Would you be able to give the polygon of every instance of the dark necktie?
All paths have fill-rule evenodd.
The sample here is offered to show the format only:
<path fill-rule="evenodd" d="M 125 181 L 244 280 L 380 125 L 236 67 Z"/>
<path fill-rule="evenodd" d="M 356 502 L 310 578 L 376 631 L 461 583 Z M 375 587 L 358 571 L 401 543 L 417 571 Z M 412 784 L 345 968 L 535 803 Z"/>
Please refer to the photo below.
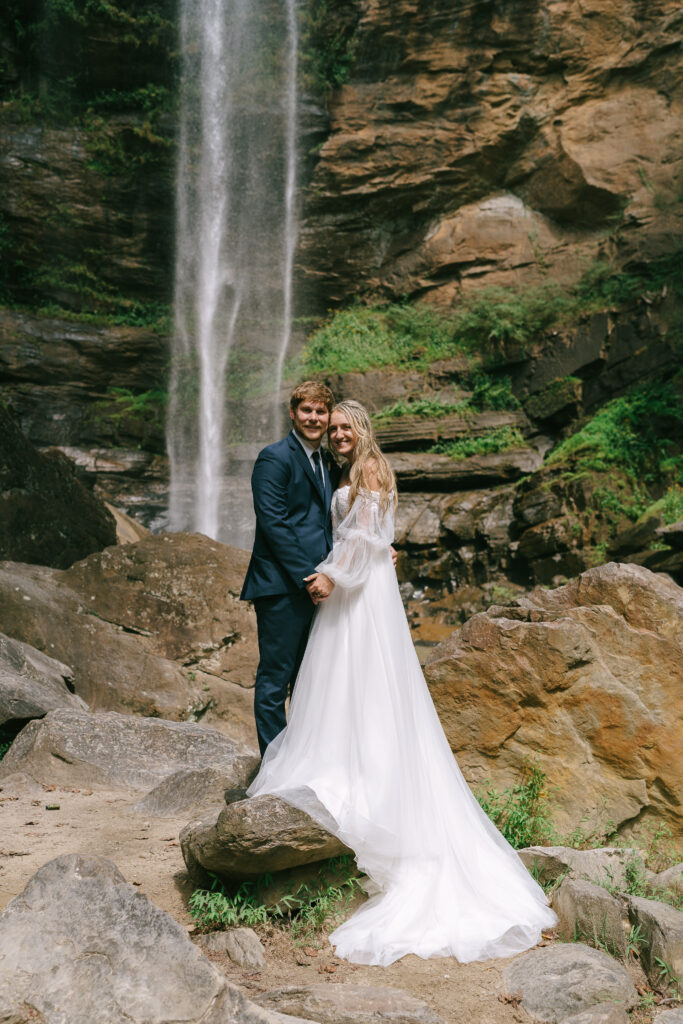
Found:
<path fill-rule="evenodd" d="M 324 497 L 325 491 L 325 485 L 322 465 L 319 451 L 313 451 L 312 457 L 315 468 L 315 475 L 321 493 Z"/>

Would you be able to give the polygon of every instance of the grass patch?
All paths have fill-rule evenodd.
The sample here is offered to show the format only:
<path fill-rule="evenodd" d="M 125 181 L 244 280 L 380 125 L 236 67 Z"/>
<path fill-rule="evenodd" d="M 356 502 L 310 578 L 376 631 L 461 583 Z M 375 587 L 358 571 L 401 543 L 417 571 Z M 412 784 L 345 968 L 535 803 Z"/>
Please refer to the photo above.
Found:
<path fill-rule="evenodd" d="M 512 391 L 509 376 L 493 377 L 480 370 L 463 372 L 457 375 L 462 386 L 471 392 L 469 396 L 458 402 L 452 402 L 421 397 L 413 400 L 401 399 L 372 416 L 375 423 L 380 424 L 407 416 L 433 419 L 453 415 L 466 416 L 470 413 L 487 410 L 515 410 L 521 406 Z"/>
<path fill-rule="evenodd" d="M 516 849 L 537 845 L 545 845 L 553 836 L 550 803 L 546 786 L 546 776 L 538 764 L 530 763 L 525 766 L 522 779 L 516 786 L 499 791 L 492 787 L 476 792 L 475 795 L 482 808 L 507 841 Z"/>
<path fill-rule="evenodd" d="M 204 932 L 234 926 L 250 926 L 269 923 L 288 926 L 295 938 L 310 938 L 323 929 L 332 926 L 341 916 L 361 889 L 353 859 L 347 854 L 322 862 L 311 884 L 286 887 L 275 902 L 266 899 L 275 884 L 272 875 L 266 873 L 231 890 L 215 878 L 210 890 L 202 889 L 195 890 L 189 899 L 189 911 L 197 926 Z"/>
<path fill-rule="evenodd" d="M 432 453 L 444 454 L 455 460 L 459 460 L 478 455 L 496 454 L 507 450 L 511 448 L 525 445 L 524 438 L 518 429 L 505 426 L 491 431 L 479 437 L 466 437 L 448 441 L 440 441 L 429 449 Z"/>

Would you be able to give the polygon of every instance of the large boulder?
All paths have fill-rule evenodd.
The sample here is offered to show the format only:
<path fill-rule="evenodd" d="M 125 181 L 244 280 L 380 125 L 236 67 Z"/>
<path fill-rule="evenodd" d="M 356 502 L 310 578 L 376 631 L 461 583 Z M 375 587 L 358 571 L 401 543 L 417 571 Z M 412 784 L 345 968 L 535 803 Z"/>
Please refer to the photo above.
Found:
<path fill-rule="evenodd" d="M 683 976 L 683 913 L 671 906 L 654 900 L 631 896 L 628 900 L 628 909 L 629 919 L 634 927 L 638 928 L 642 943 L 640 953 L 641 963 L 651 985 L 661 991 L 666 992 L 671 988 L 674 995 L 678 994 Z"/>
<path fill-rule="evenodd" d="M 569 585 L 553 590 L 537 589 L 508 608 L 493 608 L 472 618 L 432 653 L 424 670 L 446 734 L 468 780 L 475 786 L 489 780 L 500 789 L 518 781 L 528 760 L 539 760 L 557 802 L 559 827 L 596 826 L 610 819 L 620 826 L 642 814 L 665 820 L 679 837 L 683 832 L 683 818 L 677 794 L 683 789 L 682 766 L 677 753 L 683 746 L 683 712 L 679 698 L 683 681 L 683 590 L 666 577 L 658 576 L 639 566 L 610 564 L 587 571 Z"/>
<path fill-rule="evenodd" d="M 522 1006 L 535 1020 L 556 1024 L 595 1005 L 612 1003 L 622 1010 L 628 1010 L 638 1002 L 637 992 L 625 969 L 607 954 L 580 943 L 570 943 L 533 950 L 514 960 L 503 972 L 504 989 L 510 996 L 521 993 Z"/>
<path fill-rule="evenodd" d="M 323 860 L 348 851 L 342 842 L 303 812 L 276 796 L 263 795 L 229 804 L 218 813 L 188 823 L 181 833 L 180 840 L 184 859 L 191 875 L 201 881 L 205 871 L 227 879 L 246 879 L 265 873 L 277 872 Z"/>
<path fill-rule="evenodd" d="M 114 519 L 103 503 L 78 480 L 71 462 L 59 453 L 42 454 L 37 451 L 12 419 L 4 405 L 0 401 L 0 558 L 65 568 L 75 561 L 116 542 L 116 528 Z"/>
<path fill-rule="evenodd" d="M 12 639 L 0 633 L 0 725 L 10 721 L 22 722 L 29 719 L 43 717 L 48 711 L 60 708 L 74 707 L 87 710 L 85 703 L 72 692 L 72 673 L 69 667 L 28 645 Z"/>
<path fill-rule="evenodd" d="M 70 665 L 76 692 L 94 710 L 118 710 L 179 719 L 204 715 L 207 709 L 222 719 L 231 735 L 251 738 L 253 727 L 250 692 L 258 660 L 254 611 L 238 598 L 246 566 L 247 554 L 198 534 L 161 534 L 124 546 L 109 548 L 73 566 L 68 572 L 16 563 L 0 564 L 0 618 L 5 632 Z"/>
<path fill-rule="evenodd" d="M 42 720 L 30 722 L 16 738 L 0 765 L 0 778 L 19 772 L 44 785 L 82 786 L 91 789 L 118 789 L 147 795 L 138 809 L 150 814 L 172 816 L 186 810 L 222 804 L 225 790 L 247 785 L 260 761 L 254 752 L 237 744 L 216 730 L 191 723 L 123 715 L 115 712 L 98 713 L 69 709 L 49 712 Z"/>
<path fill-rule="evenodd" d="M 628 847 L 601 847 L 583 850 L 560 846 L 545 847 L 535 846 L 519 850 L 518 854 L 525 866 L 542 885 L 555 881 L 561 877 L 588 881 L 600 885 L 609 884 L 627 888 L 627 865 L 637 858 L 644 871 L 642 856 L 636 849 Z"/>
<path fill-rule="evenodd" d="M 622 921 L 623 913 L 621 902 L 603 888 L 586 881 L 567 878 L 553 895 L 552 906 L 558 916 L 558 932 L 565 941 L 581 941 L 608 951 L 613 955 L 623 959 L 626 957 L 626 944 L 625 933 Z"/>
<path fill-rule="evenodd" d="M 0 1019 L 19 1024 L 39 1020 L 47 1024 L 148 1024 L 170 1024 L 181 1020 L 190 1024 L 294 1024 L 294 1019 L 255 1006 L 219 972 L 188 939 L 185 929 L 128 883 L 110 860 L 73 854 L 61 856 L 45 864 L 0 914 Z"/>

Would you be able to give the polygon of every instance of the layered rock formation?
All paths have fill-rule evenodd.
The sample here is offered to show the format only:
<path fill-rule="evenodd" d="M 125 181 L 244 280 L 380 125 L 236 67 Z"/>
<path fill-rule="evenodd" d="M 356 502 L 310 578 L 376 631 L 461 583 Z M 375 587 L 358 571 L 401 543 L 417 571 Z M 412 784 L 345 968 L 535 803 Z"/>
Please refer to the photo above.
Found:
<path fill-rule="evenodd" d="M 624 258 L 647 258 L 673 249 L 682 212 L 678 200 L 682 169 L 680 156 L 681 84 L 678 57 L 681 40 L 680 13 L 674 0 L 645 8 L 636 2 L 580 5 L 555 2 L 509 6 L 475 2 L 441 10 L 424 0 L 380 0 L 358 6 L 362 14 L 353 41 L 355 60 L 349 80 L 330 102 L 330 133 L 321 151 L 308 192 L 299 260 L 303 277 L 329 301 L 344 301 L 360 290 L 395 296 L 428 294 L 434 302 L 450 303 L 462 287 L 525 282 L 549 271 L 555 277 L 576 278 L 583 260 L 612 247 Z"/>

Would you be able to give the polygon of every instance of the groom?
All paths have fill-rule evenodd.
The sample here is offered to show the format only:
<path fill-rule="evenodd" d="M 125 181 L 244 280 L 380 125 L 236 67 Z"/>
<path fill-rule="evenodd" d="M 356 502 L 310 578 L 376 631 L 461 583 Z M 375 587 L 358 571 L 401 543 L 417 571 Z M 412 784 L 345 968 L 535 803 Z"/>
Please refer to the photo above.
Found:
<path fill-rule="evenodd" d="M 256 520 L 256 531 L 252 554 L 241 594 L 243 600 L 253 600 L 256 611 L 260 659 L 255 682 L 254 709 L 261 754 L 286 724 L 285 700 L 291 693 L 304 652 L 315 605 L 328 596 L 329 580 L 315 572 L 316 565 L 326 557 L 332 546 L 330 507 L 332 494 L 337 485 L 341 470 L 332 463 L 326 464 L 319 447 L 328 426 L 334 402 L 332 392 L 323 384 L 307 381 L 295 388 L 290 400 L 290 415 L 293 429 L 286 438 L 263 449 L 256 460 L 252 476 L 252 488 Z"/>

